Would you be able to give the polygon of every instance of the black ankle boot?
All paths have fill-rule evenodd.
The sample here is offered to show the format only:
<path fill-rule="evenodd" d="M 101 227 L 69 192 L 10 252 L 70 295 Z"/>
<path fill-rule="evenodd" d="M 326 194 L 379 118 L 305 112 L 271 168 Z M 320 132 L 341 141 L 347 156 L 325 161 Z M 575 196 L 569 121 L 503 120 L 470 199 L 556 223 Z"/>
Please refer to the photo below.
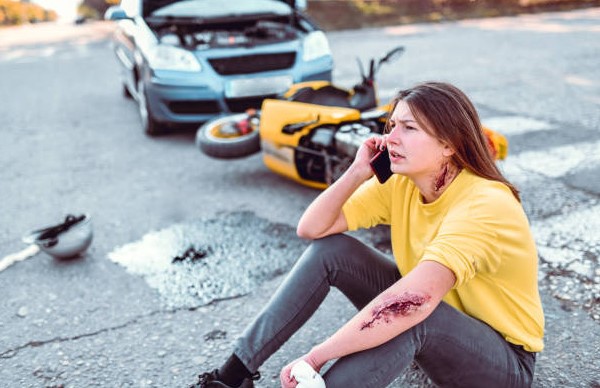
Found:
<path fill-rule="evenodd" d="M 216 369 L 211 372 L 207 372 L 202 374 L 198 376 L 198 381 L 194 384 L 188 388 L 254 388 L 254 381 L 260 379 L 260 373 L 258 372 L 254 373 L 251 377 L 245 379 L 240 387 L 234 387 L 226 384 L 220 380 L 219 381 L 218 370 Z"/>

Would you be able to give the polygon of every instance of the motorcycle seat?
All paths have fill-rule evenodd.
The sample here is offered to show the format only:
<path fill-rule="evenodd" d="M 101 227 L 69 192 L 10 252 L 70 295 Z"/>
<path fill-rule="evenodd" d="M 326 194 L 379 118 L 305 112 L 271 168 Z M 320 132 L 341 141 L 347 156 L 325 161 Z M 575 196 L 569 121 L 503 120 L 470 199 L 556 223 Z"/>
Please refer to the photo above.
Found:
<path fill-rule="evenodd" d="M 295 92 L 289 99 L 291 101 L 301 102 L 326 106 L 330 106 L 351 108 L 350 99 L 351 94 L 347 91 L 330 85 L 315 89 L 308 87 L 302 88 Z"/>

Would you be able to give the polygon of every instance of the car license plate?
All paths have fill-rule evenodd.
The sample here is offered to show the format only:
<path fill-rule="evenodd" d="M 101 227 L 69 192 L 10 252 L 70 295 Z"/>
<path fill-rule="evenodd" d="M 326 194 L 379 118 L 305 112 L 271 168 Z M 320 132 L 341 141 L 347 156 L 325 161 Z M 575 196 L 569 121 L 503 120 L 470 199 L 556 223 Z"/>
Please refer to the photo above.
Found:
<path fill-rule="evenodd" d="M 225 96 L 228 98 L 234 98 L 275 94 L 285 92 L 292 84 L 292 77 L 288 75 L 282 75 L 284 76 L 279 76 L 255 78 L 241 78 L 228 81 L 225 88 Z"/>

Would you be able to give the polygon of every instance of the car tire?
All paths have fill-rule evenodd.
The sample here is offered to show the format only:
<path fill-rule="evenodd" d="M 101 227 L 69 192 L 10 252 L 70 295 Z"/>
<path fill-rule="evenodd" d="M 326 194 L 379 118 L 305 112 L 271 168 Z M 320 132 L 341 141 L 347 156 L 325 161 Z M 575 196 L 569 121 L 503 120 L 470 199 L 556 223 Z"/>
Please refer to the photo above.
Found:
<path fill-rule="evenodd" d="M 260 137 L 258 125 L 248 133 L 243 135 L 224 137 L 215 135 L 223 125 L 232 125 L 244 119 L 248 119 L 248 114 L 235 114 L 211 120 L 202 125 L 198 130 L 196 136 L 196 143 L 203 153 L 214 158 L 227 159 L 239 158 L 251 155 L 260 151 Z"/>
<path fill-rule="evenodd" d="M 146 135 L 153 137 L 161 135 L 165 133 L 164 124 L 154 119 L 151 112 L 147 101 L 147 97 L 144 84 L 142 80 L 139 80 L 137 84 L 138 86 L 137 93 L 138 101 L 138 106 L 140 117 L 142 122 L 142 126 Z"/>

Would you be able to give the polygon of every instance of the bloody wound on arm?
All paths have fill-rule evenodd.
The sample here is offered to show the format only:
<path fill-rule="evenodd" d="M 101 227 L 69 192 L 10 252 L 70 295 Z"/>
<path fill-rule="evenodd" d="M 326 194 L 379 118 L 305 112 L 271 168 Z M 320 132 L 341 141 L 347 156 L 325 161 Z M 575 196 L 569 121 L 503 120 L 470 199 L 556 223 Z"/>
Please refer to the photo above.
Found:
<path fill-rule="evenodd" d="M 407 316 L 417 311 L 425 304 L 430 301 L 431 297 L 426 294 L 421 294 L 406 292 L 401 295 L 394 295 L 386 299 L 380 304 L 373 308 L 371 314 L 371 320 L 363 322 L 360 329 L 361 331 L 367 328 L 372 328 L 379 320 L 387 323 L 391 322 L 391 319 L 401 316 Z"/>

